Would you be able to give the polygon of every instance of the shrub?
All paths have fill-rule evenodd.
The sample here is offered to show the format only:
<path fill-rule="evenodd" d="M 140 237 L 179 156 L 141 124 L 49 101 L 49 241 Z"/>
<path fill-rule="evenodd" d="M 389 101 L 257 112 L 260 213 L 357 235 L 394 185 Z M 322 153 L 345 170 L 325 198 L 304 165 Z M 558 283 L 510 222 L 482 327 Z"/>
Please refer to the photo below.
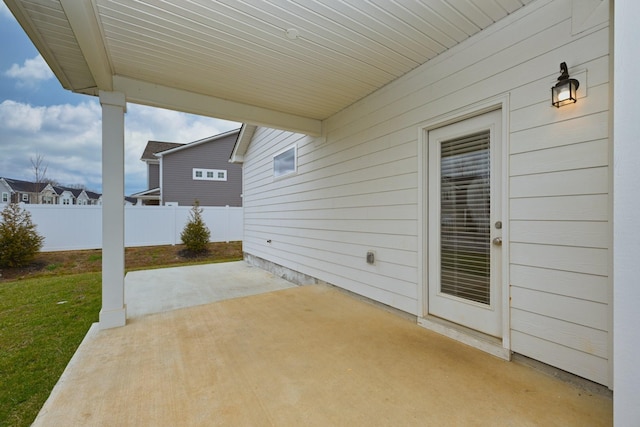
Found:
<path fill-rule="evenodd" d="M 28 211 L 23 209 L 16 203 L 9 203 L 0 213 L 1 218 L 0 227 L 0 267 L 21 267 L 31 262 L 42 247 L 44 238 L 37 233 L 36 228 L 31 219 L 31 215 Z"/>
<path fill-rule="evenodd" d="M 210 231 L 202 219 L 201 215 L 202 211 L 197 200 L 196 200 L 190 212 L 190 217 L 181 234 L 181 239 L 187 250 L 192 253 L 200 253 L 207 252 L 210 235 Z"/>

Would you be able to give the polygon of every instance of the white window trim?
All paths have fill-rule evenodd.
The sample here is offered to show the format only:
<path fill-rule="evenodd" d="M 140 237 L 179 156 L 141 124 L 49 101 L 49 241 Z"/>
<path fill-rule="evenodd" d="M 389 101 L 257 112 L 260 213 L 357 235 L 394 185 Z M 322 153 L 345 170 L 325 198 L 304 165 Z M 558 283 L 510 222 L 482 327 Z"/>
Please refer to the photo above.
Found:
<path fill-rule="evenodd" d="M 1 202 L 5 203 L 9 201 L 9 193 L 5 192 L 4 193 L 3 191 L 2 196 Z"/>
<path fill-rule="evenodd" d="M 23 202 L 25 202 L 29 201 L 29 194 L 27 193 L 23 193 L 21 198 Z"/>
<path fill-rule="evenodd" d="M 273 155 L 272 166 L 273 164 L 273 175 L 274 179 L 281 179 L 293 175 L 297 174 L 297 144 L 294 144 L 284 149 L 279 151 Z M 293 169 L 287 172 L 283 173 L 279 173 L 276 169 L 276 158 L 289 151 L 293 149 L 293 159 L 294 163 L 293 165 Z"/>
<path fill-rule="evenodd" d="M 192 179 L 195 180 L 218 181 L 227 181 L 227 170 L 210 169 L 196 168 L 192 168 Z M 196 176 L 199 172 L 202 176 Z M 206 176 L 210 173 L 212 176 L 210 177 Z M 222 177 L 218 176 L 222 173 Z"/>

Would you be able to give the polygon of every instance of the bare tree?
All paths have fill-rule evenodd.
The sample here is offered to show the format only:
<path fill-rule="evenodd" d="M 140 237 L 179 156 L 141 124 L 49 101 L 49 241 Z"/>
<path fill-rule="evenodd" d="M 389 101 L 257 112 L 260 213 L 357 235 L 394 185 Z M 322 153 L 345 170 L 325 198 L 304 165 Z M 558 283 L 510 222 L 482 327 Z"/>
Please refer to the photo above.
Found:
<path fill-rule="evenodd" d="M 36 203 L 40 204 L 40 192 L 46 185 L 46 176 L 48 165 L 49 164 L 44 162 L 44 156 L 39 153 L 36 153 L 35 157 L 31 157 L 30 160 L 34 177 L 34 191 L 36 194 Z"/>
<path fill-rule="evenodd" d="M 70 184 L 66 186 L 69 188 L 84 190 L 87 190 L 87 188 L 85 184 L 82 184 L 79 183 L 75 184 Z"/>

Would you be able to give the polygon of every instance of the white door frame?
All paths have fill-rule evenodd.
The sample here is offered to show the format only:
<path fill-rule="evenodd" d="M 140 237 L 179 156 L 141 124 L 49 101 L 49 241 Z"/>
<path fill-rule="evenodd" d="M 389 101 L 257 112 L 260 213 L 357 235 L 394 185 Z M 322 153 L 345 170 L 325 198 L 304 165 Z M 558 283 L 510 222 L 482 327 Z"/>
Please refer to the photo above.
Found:
<path fill-rule="evenodd" d="M 418 264 L 419 281 L 418 286 L 418 324 L 424 327 L 507 360 L 511 358 L 510 337 L 509 247 L 509 149 L 509 94 L 489 99 L 430 119 L 418 126 L 418 163 L 419 219 L 418 229 L 419 233 Z M 502 159 L 502 224 L 502 282 L 501 286 L 502 300 L 502 339 L 493 338 L 429 315 L 428 308 L 428 231 L 428 151 L 428 131 L 495 110 L 502 110 Z"/>

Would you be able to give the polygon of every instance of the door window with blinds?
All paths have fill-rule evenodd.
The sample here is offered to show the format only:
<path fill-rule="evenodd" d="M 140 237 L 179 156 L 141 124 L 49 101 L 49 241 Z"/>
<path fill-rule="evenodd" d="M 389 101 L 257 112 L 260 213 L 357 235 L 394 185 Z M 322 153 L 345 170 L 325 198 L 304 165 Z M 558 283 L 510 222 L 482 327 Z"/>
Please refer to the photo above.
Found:
<path fill-rule="evenodd" d="M 501 110 L 496 110 L 428 131 L 427 213 L 428 227 L 427 238 L 428 246 L 427 283 L 428 311 L 430 315 L 497 337 L 502 336 L 502 258 L 506 252 L 502 251 L 502 181 L 504 174 L 502 161 Z"/>
<path fill-rule="evenodd" d="M 440 292 L 484 304 L 490 304 L 490 131 L 486 130 L 454 139 L 441 142 L 440 173 L 440 216 L 441 222 L 440 237 Z"/>

